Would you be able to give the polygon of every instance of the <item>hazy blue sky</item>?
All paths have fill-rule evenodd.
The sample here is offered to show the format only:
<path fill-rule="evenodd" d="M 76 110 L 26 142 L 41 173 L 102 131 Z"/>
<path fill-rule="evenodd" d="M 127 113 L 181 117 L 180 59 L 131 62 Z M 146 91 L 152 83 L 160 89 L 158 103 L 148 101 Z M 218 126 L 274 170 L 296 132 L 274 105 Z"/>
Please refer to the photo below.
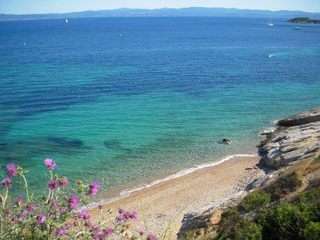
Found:
<path fill-rule="evenodd" d="M 256 9 L 287 10 L 300 10 L 320 12 L 320 0 L 0 0 L 0 12 L 5 13 L 37 13 L 60 12 L 106 9 L 123 8 L 152 8 L 173 7 L 177 8 L 194 6 L 211 7 L 218 7 Z"/>

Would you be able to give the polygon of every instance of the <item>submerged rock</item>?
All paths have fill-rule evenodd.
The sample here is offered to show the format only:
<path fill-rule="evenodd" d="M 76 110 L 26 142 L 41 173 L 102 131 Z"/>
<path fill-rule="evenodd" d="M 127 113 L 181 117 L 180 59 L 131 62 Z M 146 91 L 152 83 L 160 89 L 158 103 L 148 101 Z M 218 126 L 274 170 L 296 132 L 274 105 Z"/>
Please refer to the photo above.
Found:
<path fill-rule="evenodd" d="M 105 148 L 117 151 L 119 151 L 127 153 L 131 153 L 132 151 L 132 150 L 123 146 L 120 141 L 115 139 L 110 139 L 112 140 L 105 140 L 103 143 L 105 147 Z"/>
<path fill-rule="evenodd" d="M 80 147 L 84 146 L 84 142 L 79 139 L 75 139 L 66 137 L 48 137 L 47 139 L 49 143 L 51 143 L 67 147 Z"/>
<path fill-rule="evenodd" d="M 106 148 L 113 149 L 121 149 L 122 147 L 121 142 L 117 140 L 105 140 L 104 143 L 103 143 Z"/>
<path fill-rule="evenodd" d="M 277 127 L 275 131 L 268 134 L 258 147 L 258 151 L 261 157 L 261 165 L 275 169 L 289 165 L 299 160 L 318 157 L 320 154 L 320 109 L 317 109 L 299 114 L 289 118 L 278 121 Z"/>

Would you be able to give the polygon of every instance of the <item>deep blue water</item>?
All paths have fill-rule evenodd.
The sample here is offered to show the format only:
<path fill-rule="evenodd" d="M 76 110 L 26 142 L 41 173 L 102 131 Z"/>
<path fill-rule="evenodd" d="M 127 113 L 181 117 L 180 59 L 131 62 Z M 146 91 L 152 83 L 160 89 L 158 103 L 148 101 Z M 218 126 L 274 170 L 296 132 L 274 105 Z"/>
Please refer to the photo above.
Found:
<path fill-rule="evenodd" d="M 269 27 L 266 19 L 224 18 L 95 18 L 89 19 L 70 19 L 68 24 L 63 20 L 0 22 L 0 162 L 2 166 L 8 162 L 13 161 L 29 168 L 33 187 L 43 186 L 41 181 L 45 176 L 42 160 L 46 157 L 52 157 L 58 162 L 60 172 L 73 178 L 100 179 L 108 187 L 127 187 L 205 162 L 217 160 L 226 154 L 254 152 L 260 128 L 268 126 L 276 119 L 320 104 L 320 25 L 305 25 L 299 30 L 284 20 L 274 20 L 275 26 Z M 232 138 L 233 144 L 227 147 L 216 143 L 223 137 Z"/>

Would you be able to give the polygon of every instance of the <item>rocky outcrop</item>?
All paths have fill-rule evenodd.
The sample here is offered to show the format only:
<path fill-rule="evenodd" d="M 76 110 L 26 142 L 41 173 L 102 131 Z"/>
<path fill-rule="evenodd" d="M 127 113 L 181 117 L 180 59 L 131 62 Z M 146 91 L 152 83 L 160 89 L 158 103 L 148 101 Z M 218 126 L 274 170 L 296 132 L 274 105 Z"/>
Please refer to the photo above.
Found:
<path fill-rule="evenodd" d="M 320 121 L 320 108 L 316 109 L 314 109 L 310 111 L 304 112 L 282 120 L 279 120 L 277 124 L 281 127 L 288 127 L 302 125 L 314 122 Z"/>
<path fill-rule="evenodd" d="M 278 121 L 276 130 L 265 133 L 264 132 L 265 138 L 258 147 L 258 151 L 261 157 L 261 165 L 270 168 L 275 169 L 295 163 L 297 161 L 305 159 L 318 157 L 320 154 L 320 109 L 316 109 L 296 115 L 289 118 Z"/>
<path fill-rule="evenodd" d="M 223 212 L 227 208 L 231 206 L 236 206 L 241 200 L 245 196 L 245 192 L 236 196 L 230 198 L 217 206 L 210 208 L 203 212 L 186 214 L 183 219 L 182 224 L 176 239 L 183 240 L 193 240 L 214 239 L 216 236 L 218 227 L 221 221 Z"/>
<path fill-rule="evenodd" d="M 313 159 L 319 159 L 320 153 L 320 108 L 306 112 L 278 121 L 276 126 L 263 131 L 260 135 L 264 138 L 258 147 L 258 151 L 261 157 L 259 166 L 267 173 L 261 174 L 247 184 L 245 191 L 240 195 L 230 199 L 201 213 L 189 214 L 185 215 L 181 228 L 178 234 L 178 240 L 193 240 L 216 239 L 218 234 L 223 216 L 223 212 L 228 208 L 237 206 L 247 194 L 258 189 L 266 191 L 274 191 L 274 194 L 284 194 L 286 197 L 291 196 L 290 187 L 295 184 L 296 180 L 301 184 L 298 190 L 304 189 L 313 182 L 318 186 L 320 185 L 320 162 Z M 309 164 L 307 168 L 302 165 L 304 179 L 300 181 L 297 175 L 290 170 L 298 167 L 295 163 L 308 159 L 316 161 L 312 168 Z M 292 167 L 285 167 L 293 165 Z"/>

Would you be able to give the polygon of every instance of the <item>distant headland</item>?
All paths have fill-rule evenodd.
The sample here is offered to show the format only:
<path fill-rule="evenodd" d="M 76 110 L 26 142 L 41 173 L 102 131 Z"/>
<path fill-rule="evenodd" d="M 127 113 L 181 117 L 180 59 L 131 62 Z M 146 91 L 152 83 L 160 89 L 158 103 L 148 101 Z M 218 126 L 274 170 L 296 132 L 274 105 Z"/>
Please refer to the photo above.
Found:
<path fill-rule="evenodd" d="M 320 19 L 312 19 L 308 17 L 296 17 L 298 18 L 293 18 L 289 20 L 290 23 L 303 24 L 320 24 Z"/>

